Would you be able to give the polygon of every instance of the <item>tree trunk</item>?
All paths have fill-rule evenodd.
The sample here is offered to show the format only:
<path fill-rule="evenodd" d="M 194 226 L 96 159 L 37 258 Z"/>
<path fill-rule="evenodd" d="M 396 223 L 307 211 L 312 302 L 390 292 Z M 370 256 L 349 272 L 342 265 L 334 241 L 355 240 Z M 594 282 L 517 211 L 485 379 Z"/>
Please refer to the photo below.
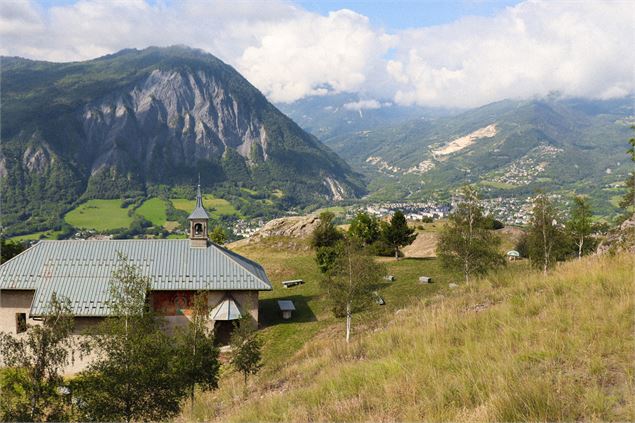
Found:
<path fill-rule="evenodd" d="M 584 237 L 581 237 L 578 246 L 578 258 L 580 261 L 582 254 L 583 247 L 584 241 Z"/>
<path fill-rule="evenodd" d="M 348 303 L 346 309 L 346 341 L 348 344 L 350 340 L 351 324 L 351 310 L 350 303 Z"/>
<path fill-rule="evenodd" d="M 464 265 L 464 276 L 466 284 L 470 283 L 469 282 L 469 265 L 467 260 L 465 260 Z"/>
<path fill-rule="evenodd" d="M 397 248 L 395 248 L 395 259 L 398 260 L 399 260 L 399 249 Z"/>

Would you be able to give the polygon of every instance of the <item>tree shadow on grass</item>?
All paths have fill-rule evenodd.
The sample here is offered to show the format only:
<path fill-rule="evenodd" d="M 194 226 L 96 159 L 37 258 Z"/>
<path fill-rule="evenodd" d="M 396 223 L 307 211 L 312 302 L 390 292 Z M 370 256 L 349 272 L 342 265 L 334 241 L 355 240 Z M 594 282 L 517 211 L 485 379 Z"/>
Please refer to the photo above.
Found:
<path fill-rule="evenodd" d="M 259 321 L 262 328 L 280 324 L 293 323 L 304 323 L 317 321 L 317 318 L 309 306 L 308 302 L 318 297 L 317 295 L 291 295 L 283 297 L 264 299 L 260 301 L 259 308 Z M 282 319 L 282 313 L 278 305 L 278 300 L 288 300 L 293 301 L 296 310 L 292 312 L 292 316 L 289 320 Z"/>

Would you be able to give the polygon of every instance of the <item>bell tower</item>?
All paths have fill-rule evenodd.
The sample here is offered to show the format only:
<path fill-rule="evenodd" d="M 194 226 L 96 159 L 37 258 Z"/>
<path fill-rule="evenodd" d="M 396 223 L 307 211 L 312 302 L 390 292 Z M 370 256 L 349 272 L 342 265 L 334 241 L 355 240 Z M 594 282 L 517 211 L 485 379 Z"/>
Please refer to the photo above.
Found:
<path fill-rule="evenodd" d="M 200 179 L 197 188 L 197 194 L 196 205 L 192 213 L 188 216 L 189 226 L 189 231 L 190 247 L 197 248 L 204 248 L 208 246 L 208 227 L 209 217 L 203 206 L 200 184 Z"/>

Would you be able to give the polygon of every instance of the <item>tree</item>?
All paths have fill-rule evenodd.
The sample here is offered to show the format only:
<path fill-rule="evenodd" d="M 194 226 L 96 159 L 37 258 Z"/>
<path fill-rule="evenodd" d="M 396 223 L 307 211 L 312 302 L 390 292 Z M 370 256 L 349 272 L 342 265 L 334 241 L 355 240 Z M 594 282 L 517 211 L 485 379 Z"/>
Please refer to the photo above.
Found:
<path fill-rule="evenodd" d="M 218 388 L 218 374 L 220 366 L 218 358 L 219 350 L 214 345 L 214 337 L 210 327 L 209 312 L 207 301 L 207 296 L 203 293 L 199 293 L 193 298 L 192 307 L 192 312 L 187 329 L 181 332 L 177 337 L 177 345 L 179 362 L 177 366 L 184 383 L 189 389 L 191 405 L 193 409 L 195 388 L 198 386 L 201 390 L 206 391 Z"/>
<path fill-rule="evenodd" d="M 60 373 L 73 359 L 73 341 L 71 337 L 74 325 L 69 300 L 60 300 L 53 294 L 46 314 L 41 325 L 29 326 L 25 336 L 18 337 L 5 333 L 0 333 L 0 356 L 4 361 L 4 365 L 16 369 L 11 375 L 11 383 L 15 389 L 11 390 L 3 390 L 0 405 L 0 421 L 34 421 L 63 420 L 65 416 L 65 404 L 59 389 L 65 383 Z M 27 397 L 29 402 L 19 401 L 19 395 Z"/>
<path fill-rule="evenodd" d="M 230 345 L 232 350 L 231 357 L 231 363 L 235 370 L 243 374 L 244 380 L 244 387 L 246 393 L 247 380 L 249 375 L 258 373 L 262 365 L 261 360 L 261 353 L 262 343 L 256 331 L 256 325 L 250 317 L 247 316 L 240 319 L 240 321 L 234 324 L 234 329 L 230 338 Z"/>
<path fill-rule="evenodd" d="M 349 236 L 359 239 L 364 245 L 371 245 L 379 239 L 380 235 L 380 228 L 378 219 L 374 216 L 372 216 L 365 212 L 359 212 L 353 219 L 350 224 L 348 231 Z"/>
<path fill-rule="evenodd" d="M 565 243 L 564 234 L 557 223 L 557 214 L 549 198 L 543 193 L 539 193 L 534 200 L 533 215 L 527 238 L 527 242 L 529 257 L 534 265 L 540 267 L 545 274 L 561 254 Z"/>
<path fill-rule="evenodd" d="M 504 257 L 498 250 L 501 241 L 490 229 L 492 220 L 483 215 L 483 209 L 476 190 L 471 187 L 467 186 L 462 189 L 463 201 L 457 207 L 455 211 L 450 215 L 448 224 L 442 229 L 437 247 L 437 254 L 443 267 L 450 269 L 462 271 L 466 283 L 468 283 L 471 276 L 475 274 L 483 274 L 492 269 L 504 265 Z"/>
<path fill-rule="evenodd" d="M 25 250 L 25 247 L 20 243 L 16 241 L 8 240 L 4 238 L 0 238 L 0 264 L 5 262 Z"/>
<path fill-rule="evenodd" d="M 210 234 L 210 240 L 215 243 L 221 245 L 223 245 L 227 240 L 227 236 L 223 228 L 219 225 L 216 225 Z"/>
<path fill-rule="evenodd" d="M 330 212 L 324 212 L 320 214 L 320 222 L 314 230 L 312 234 L 311 243 L 312 247 L 316 249 L 316 260 L 318 267 L 322 273 L 328 272 L 334 261 L 337 254 L 337 242 L 342 239 L 343 235 L 336 227 L 333 222 L 334 214 Z"/>
<path fill-rule="evenodd" d="M 385 271 L 381 265 L 375 262 L 373 258 L 364 252 L 357 243 L 350 239 L 341 240 L 340 252 L 333 265 L 323 280 L 322 285 L 332 306 L 333 311 L 336 317 L 346 316 L 346 342 L 350 341 L 352 315 L 366 308 L 373 300 L 373 293 L 376 285 L 380 283 Z"/>
<path fill-rule="evenodd" d="M 593 231 L 593 225 L 591 219 L 591 209 L 587 197 L 576 196 L 574 199 L 574 203 L 571 212 L 571 217 L 566 226 L 568 232 L 577 248 L 578 259 L 581 259 L 584 251 L 589 249 L 588 247 L 591 247 L 590 236 Z"/>
<path fill-rule="evenodd" d="M 630 207 L 635 206 L 635 172 L 631 172 L 626 182 L 626 187 L 627 191 L 624 196 L 620 203 L 620 207 L 627 209 Z M 630 148 L 627 151 L 632 161 L 635 162 L 635 137 L 629 139 Z M 635 124 L 630 128 L 635 130 Z"/>
<path fill-rule="evenodd" d="M 152 313 L 146 301 L 150 283 L 149 278 L 141 275 L 139 269 L 124 256 L 119 254 L 119 265 L 110 283 L 110 306 L 111 316 L 99 325 L 89 336 L 89 342 L 84 345 L 85 352 L 96 352 L 96 357 L 76 379 L 75 389 L 84 419 L 103 421 L 162 420 L 175 416 L 180 410 L 180 403 L 187 393 L 185 381 L 180 372 L 177 358 L 179 351 L 174 342 L 163 330 L 163 321 Z"/>
<path fill-rule="evenodd" d="M 416 239 L 415 229 L 408 227 L 406 219 L 402 212 L 398 210 L 393 215 L 389 225 L 384 225 L 383 227 L 381 236 L 383 241 L 390 245 L 394 252 L 395 258 L 399 258 L 399 251 L 401 247 L 409 245 Z"/>
<path fill-rule="evenodd" d="M 333 221 L 336 216 L 331 212 L 322 212 L 319 217 L 320 221 L 319 223 L 312 233 L 311 243 L 313 248 L 328 247 L 334 246 L 343 236 L 341 232 L 336 227 Z"/>

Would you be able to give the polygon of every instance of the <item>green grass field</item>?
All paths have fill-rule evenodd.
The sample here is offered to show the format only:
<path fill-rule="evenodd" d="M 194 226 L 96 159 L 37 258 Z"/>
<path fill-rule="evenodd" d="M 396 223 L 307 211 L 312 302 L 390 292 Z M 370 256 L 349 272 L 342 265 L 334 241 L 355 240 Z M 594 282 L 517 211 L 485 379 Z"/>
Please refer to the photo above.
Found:
<path fill-rule="evenodd" d="M 165 201 L 159 198 L 152 198 L 143 202 L 143 203 L 135 212 L 135 214 L 142 216 L 148 220 L 151 221 L 154 226 L 165 226 L 167 218 L 166 215 L 166 206 Z"/>
<path fill-rule="evenodd" d="M 115 229 L 120 228 L 127 228 L 131 223 L 133 218 L 129 216 L 127 208 L 120 208 L 122 201 L 118 199 L 108 200 L 100 200 L 94 199 L 86 202 L 69 212 L 64 216 L 64 220 L 71 225 L 80 229 L 94 229 L 98 231 Z"/>
<path fill-rule="evenodd" d="M 208 211 L 211 217 L 218 217 L 222 215 L 239 215 L 239 213 L 231 203 L 224 199 L 217 198 L 210 194 L 203 194 L 203 205 Z M 180 198 L 178 199 L 170 199 L 174 207 L 174 208 L 188 212 L 188 213 L 192 211 L 196 203 L 194 200 Z"/>
<path fill-rule="evenodd" d="M 533 421 L 611 420 L 633 421 L 634 389 L 634 296 L 632 256 L 591 257 L 563 264 L 546 277 L 520 263 L 452 291 L 447 285 L 454 278 L 440 270 L 436 260 L 404 260 L 382 259 L 397 281 L 383 284 L 378 290 L 388 303 L 353 318 L 353 342 L 345 344 L 343 320 L 333 318 L 320 294 L 319 277 L 311 252 L 296 244 L 282 249 L 280 239 L 268 245 L 243 247 L 240 252 L 264 263 L 275 289 L 262 295 L 261 315 L 265 327 L 260 332 L 264 342 L 264 368 L 249 383 L 247 398 L 243 398 L 242 377 L 225 369 L 218 391 L 197 395 L 193 417 L 186 408 L 181 420 L 254 421 Z M 294 299 L 298 311 L 290 322 L 279 319 L 274 301 L 279 298 Z M 296 288 L 282 289 L 280 280 L 303 277 L 306 283 Z M 436 281 L 429 285 L 418 285 L 416 278 L 423 273 Z"/>

